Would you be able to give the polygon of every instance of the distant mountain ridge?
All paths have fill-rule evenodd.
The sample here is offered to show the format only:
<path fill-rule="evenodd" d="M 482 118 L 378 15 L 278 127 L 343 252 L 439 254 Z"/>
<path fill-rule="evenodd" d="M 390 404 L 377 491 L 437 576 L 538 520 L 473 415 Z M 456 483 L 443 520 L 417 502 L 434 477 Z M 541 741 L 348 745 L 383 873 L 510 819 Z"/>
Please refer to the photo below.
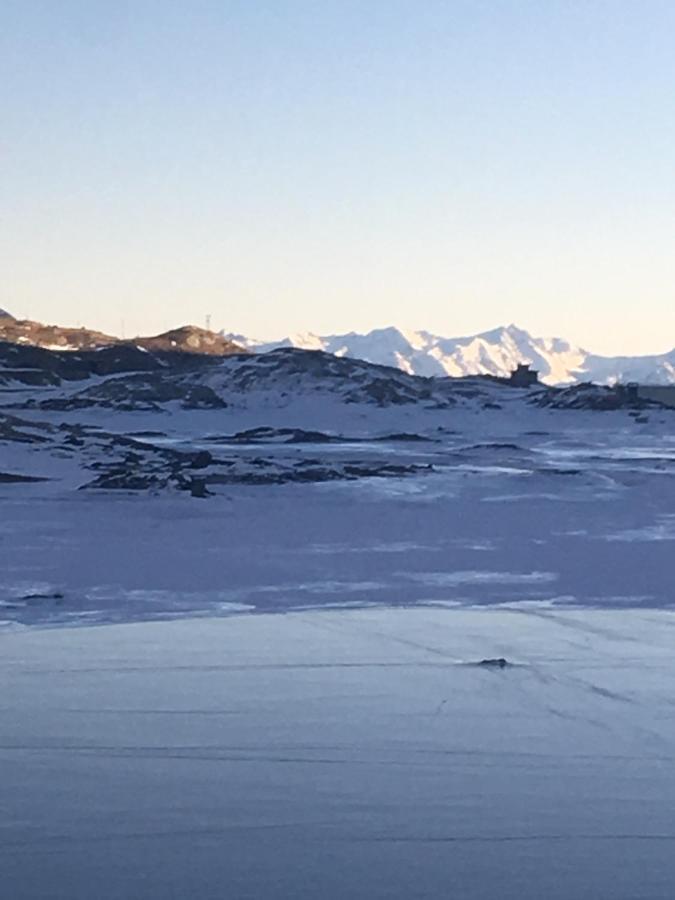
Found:
<path fill-rule="evenodd" d="M 0 309 L 0 341 L 55 351 L 90 351 L 118 345 L 132 346 L 144 350 L 162 352 L 177 352 L 220 356 L 248 352 L 221 335 L 192 325 L 188 325 L 153 336 L 142 336 L 129 339 L 123 339 L 90 329 L 61 327 L 28 320 L 18 320 Z"/>
<path fill-rule="evenodd" d="M 455 338 L 446 338 L 423 331 L 405 331 L 392 327 L 374 330 L 365 334 L 352 332 L 338 335 L 321 336 L 310 333 L 296 334 L 275 342 L 260 342 L 241 335 L 223 334 L 226 338 L 254 352 L 265 352 L 282 347 L 316 350 L 398 368 L 407 373 L 428 376 L 451 376 L 484 375 L 508 376 L 518 363 L 527 362 L 537 369 L 543 382 L 550 385 L 568 385 L 591 381 L 601 384 L 633 382 L 656 384 L 675 384 L 675 350 L 661 355 L 626 357 L 606 357 L 591 353 L 560 338 L 539 338 L 512 324 L 474 335 Z"/>
<path fill-rule="evenodd" d="M 454 338 L 441 337 L 426 331 L 406 331 L 393 327 L 378 329 L 362 334 L 354 332 L 324 336 L 309 333 L 295 334 L 275 342 L 262 342 L 240 335 L 223 332 L 218 333 L 188 325 L 156 335 L 123 339 L 85 328 L 68 328 L 15 318 L 0 309 L 0 342 L 36 347 L 56 351 L 89 351 L 114 346 L 124 346 L 143 351 L 219 356 L 248 352 L 261 353 L 283 348 L 323 351 L 332 355 L 392 367 L 408 374 L 428 377 L 486 375 L 506 377 L 522 362 L 530 363 L 546 385 L 571 385 L 588 382 L 604 385 L 632 382 L 657 385 L 675 384 L 675 349 L 665 354 L 644 356 L 607 357 L 591 353 L 560 338 L 535 337 L 514 324 L 473 335 Z"/>

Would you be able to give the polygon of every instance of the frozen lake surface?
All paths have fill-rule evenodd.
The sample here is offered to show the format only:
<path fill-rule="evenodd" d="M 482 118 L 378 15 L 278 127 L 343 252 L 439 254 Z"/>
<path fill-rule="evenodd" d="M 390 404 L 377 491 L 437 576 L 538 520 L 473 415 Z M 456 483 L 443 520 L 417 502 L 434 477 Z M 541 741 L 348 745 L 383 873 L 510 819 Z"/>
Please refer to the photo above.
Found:
<path fill-rule="evenodd" d="M 262 612 L 337 605 L 479 605 L 542 601 L 560 607 L 668 608 L 673 605 L 672 578 L 675 537 L 675 445 L 665 425 L 648 434 L 632 433 L 623 422 L 594 418 L 588 426 L 545 435 L 519 432 L 443 436 L 427 441 L 362 442 L 360 463 L 411 461 L 430 470 L 407 476 L 313 483 L 225 485 L 206 501 L 167 489 L 161 493 L 75 490 L 83 471 L 45 483 L 0 485 L 0 630 L 17 624 L 66 625 L 226 614 L 248 610 Z M 352 446 L 338 441 L 325 446 L 272 443 L 236 451 L 243 457 L 263 453 L 279 469 L 308 455 L 335 458 Z M 44 449 L 29 453 L 22 445 L 20 458 L 44 462 Z"/>
<path fill-rule="evenodd" d="M 188 370 L 160 360 L 152 372 L 136 371 L 138 362 L 90 360 L 91 371 L 68 373 L 72 358 L 31 356 L 24 370 L 10 351 L 0 399 L 0 863 L 3 900 L 317 900 L 437 900 L 671 900 L 675 893 L 675 695 L 673 561 L 675 514 L 673 411 L 634 402 L 622 392 L 599 388 L 521 391 L 487 379 L 419 379 L 356 361 L 292 352 L 226 360 Z M 502 668 L 479 663 L 504 657 L 511 663 Z"/>
<path fill-rule="evenodd" d="M 0 703 L 0 862 L 4 895 L 15 900 L 129 900 L 264 898 L 452 898 L 519 900 L 671 900 L 675 881 L 675 614 L 666 610 L 562 609 L 532 602 L 509 609 L 380 609 L 302 612 L 60 629 L 7 629 L 1 637 L 2 699 Z M 491 657 L 505 657 L 513 664 L 501 669 L 477 664 Z"/>

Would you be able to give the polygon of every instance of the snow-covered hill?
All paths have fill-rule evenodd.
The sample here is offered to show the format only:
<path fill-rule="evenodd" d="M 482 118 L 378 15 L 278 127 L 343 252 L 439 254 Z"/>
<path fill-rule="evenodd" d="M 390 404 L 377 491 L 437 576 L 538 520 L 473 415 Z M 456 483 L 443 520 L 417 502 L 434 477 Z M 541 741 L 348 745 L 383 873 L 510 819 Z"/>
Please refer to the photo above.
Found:
<path fill-rule="evenodd" d="M 445 375 L 456 376 L 483 374 L 506 376 L 521 362 L 529 362 L 539 371 L 542 381 L 548 384 L 571 384 L 588 381 L 604 384 L 632 381 L 654 384 L 675 384 L 675 349 L 667 354 L 638 357 L 605 357 L 593 354 L 560 338 L 537 338 L 513 324 L 475 335 L 456 338 L 444 338 L 425 331 L 403 331 L 393 327 L 374 330 L 366 334 L 349 333 L 340 335 L 320 336 L 310 333 L 296 334 L 279 341 L 265 343 L 239 335 L 226 335 L 229 339 L 256 352 L 263 352 L 282 347 L 322 350 L 336 355 L 362 359 L 374 363 L 396 367 L 410 374 L 433 376 Z"/>
<path fill-rule="evenodd" d="M 99 409 L 117 412 L 155 412 L 169 409 L 222 411 L 281 412 L 300 416 L 290 424 L 305 428 L 307 409 L 322 411 L 323 427 L 336 416 L 342 418 L 346 409 L 359 407 L 360 414 L 375 415 L 376 410 L 408 409 L 436 421 L 439 411 L 466 408 L 472 411 L 511 409 L 508 418 L 518 409 L 533 405 L 553 408 L 614 409 L 642 410 L 654 405 L 619 386 L 588 385 L 540 386 L 528 389 L 513 388 L 507 380 L 488 375 L 430 377 L 412 374 L 396 368 L 321 351 L 282 347 L 263 353 L 240 353 L 225 356 L 150 350 L 129 345 L 115 345 L 94 351 L 60 352 L 24 345 L 0 343 L 0 407 L 67 412 Z"/>

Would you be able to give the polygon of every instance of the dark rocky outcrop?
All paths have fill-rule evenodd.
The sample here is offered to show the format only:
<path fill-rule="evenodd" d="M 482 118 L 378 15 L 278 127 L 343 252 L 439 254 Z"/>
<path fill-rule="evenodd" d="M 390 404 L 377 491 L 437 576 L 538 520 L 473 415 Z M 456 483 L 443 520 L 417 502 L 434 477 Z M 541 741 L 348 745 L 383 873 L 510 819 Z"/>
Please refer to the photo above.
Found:
<path fill-rule="evenodd" d="M 530 403 L 537 406 L 558 409 L 608 411 L 624 409 L 629 410 L 646 410 L 662 407 L 659 403 L 641 398 L 629 391 L 622 384 L 611 387 L 587 383 L 582 383 L 563 388 L 549 388 L 538 392 L 532 396 Z"/>

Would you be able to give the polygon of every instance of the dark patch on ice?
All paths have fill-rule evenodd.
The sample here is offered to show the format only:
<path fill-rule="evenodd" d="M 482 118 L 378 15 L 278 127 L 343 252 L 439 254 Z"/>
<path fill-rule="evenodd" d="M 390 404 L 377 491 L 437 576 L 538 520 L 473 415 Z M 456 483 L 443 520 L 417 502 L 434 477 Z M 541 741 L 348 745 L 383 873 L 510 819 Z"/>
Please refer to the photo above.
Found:
<path fill-rule="evenodd" d="M 277 428 L 266 426 L 262 426 L 237 432 L 233 434 L 209 435 L 204 440 L 211 443 L 232 444 L 265 444 L 269 443 L 292 444 L 376 443 L 388 442 L 431 443 L 432 439 L 416 433 L 400 432 L 392 433 L 374 437 L 354 437 L 338 434 L 332 434 L 321 431 L 287 427 Z"/>
<path fill-rule="evenodd" d="M 134 438 L 166 438 L 166 433 L 161 431 L 145 430 L 133 432 L 128 432 L 128 436 Z"/>
<path fill-rule="evenodd" d="M 277 428 L 262 426 L 255 428 L 244 430 L 231 435 L 220 435 L 210 436 L 205 439 L 210 442 L 227 443 L 268 443 L 272 441 L 283 443 L 331 443 L 345 439 L 322 432 L 297 428 Z"/>
<path fill-rule="evenodd" d="M 0 472 L 0 484 L 28 483 L 43 482 L 51 480 L 45 477 L 33 476 L 11 473 Z"/>
<path fill-rule="evenodd" d="M 375 441 L 380 442 L 421 442 L 428 443 L 435 442 L 433 439 L 419 434 L 413 433 L 402 432 L 400 433 L 393 433 L 374 438 Z"/>
<path fill-rule="evenodd" d="M 502 657 L 497 658 L 487 658 L 483 659 L 476 664 L 479 666 L 489 668 L 497 668 L 502 669 L 506 668 L 509 664 L 507 660 Z"/>
<path fill-rule="evenodd" d="M 9 441 L 28 444 L 37 443 L 49 443 L 50 438 L 44 433 L 52 431 L 52 427 L 44 423 L 32 423 L 4 413 L 0 413 L 0 441 Z M 43 432 L 36 435 L 36 431 Z"/>
<path fill-rule="evenodd" d="M 529 452 L 517 444 L 504 442 L 486 442 L 484 443 L 479 443 L 462 448 L 462 450 L 491 450 L 500 451 L 504 450 L 508 451 Z"/>

